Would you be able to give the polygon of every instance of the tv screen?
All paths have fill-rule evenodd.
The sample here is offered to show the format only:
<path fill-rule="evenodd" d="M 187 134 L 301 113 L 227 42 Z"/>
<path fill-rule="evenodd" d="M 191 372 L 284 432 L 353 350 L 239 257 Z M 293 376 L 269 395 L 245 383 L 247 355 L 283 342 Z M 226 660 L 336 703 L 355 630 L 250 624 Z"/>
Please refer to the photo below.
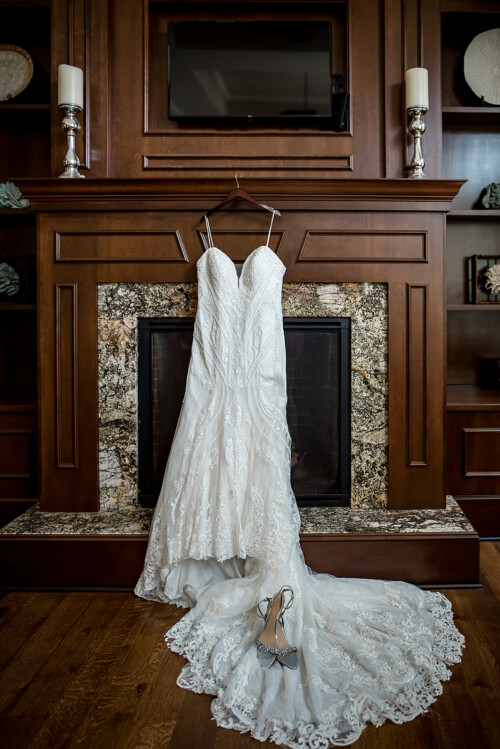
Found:
<path fill-rule="evenodd" d="M 264 120 L 273 121 L 286 119 L 297 120 L 330 119 L 332 114 L 331 24 L 327 21 L 243 21 L 225 22 L 203 21 L 171 21 L 169 25 L 168 43 L 169 47 L 169 118 L 173 120 Z"/>

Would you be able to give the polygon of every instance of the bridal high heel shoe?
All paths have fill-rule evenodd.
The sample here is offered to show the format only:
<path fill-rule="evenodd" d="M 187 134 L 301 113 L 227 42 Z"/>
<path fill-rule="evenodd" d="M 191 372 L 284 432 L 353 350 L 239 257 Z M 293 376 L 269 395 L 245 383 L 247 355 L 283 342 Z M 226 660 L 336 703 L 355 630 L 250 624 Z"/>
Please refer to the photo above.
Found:
<path fill-rule="evenodd" d="M 276 660 L 283 666 L 292 669 L 298 669 L 298 648 L 288 643 L 284 627 L 284 613 L 291 607 L 294 597 L 293 590 L 288 586 L 283 586 L 277 594 L 272 598 L 263 599 L 258 605 L 258 614 L 265 622 L 265 626 L 260 638 L 256 641 L 258 661 L 263 668 L 270 668 Z M 267 602 L 267 609 L 265 615 L 261 610 L 260 605 Z M 285 603 L 285 592 L 292 594 L 289 601 Z"/>

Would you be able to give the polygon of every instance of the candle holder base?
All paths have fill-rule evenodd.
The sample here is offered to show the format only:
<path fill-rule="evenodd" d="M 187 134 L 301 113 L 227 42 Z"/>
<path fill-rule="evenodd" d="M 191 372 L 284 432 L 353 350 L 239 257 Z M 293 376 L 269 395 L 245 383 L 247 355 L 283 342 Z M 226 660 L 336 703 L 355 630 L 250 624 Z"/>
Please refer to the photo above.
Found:
<path fill-rule="evenodd" d="M 426 179 L 428 178 L 426 174 L 421 170 L 416 170 L 409 175 L 408 174 L 408 179 Z M 80 175 L 78 176 L 82 176 L 84 175 Z"/>
<path fill-rule="evenodd" d="M 58 174 L 58 178 L 85 178 L 85 175 L 80 173 L 76 167 L 68 167 L 68 168 L 64 170 L 64 172 L 59 175 Z"/>
<path fill-rule="evenodd" d="M 81 174 L 78 170 L 80 163 L 75 150 L 75 135 L 81 128 L 76 117 L 76 113 L 82 111 L 81 107 L 70 105 L 60 105 L 60 108 L 65 110 L 65 114 L 62 121 L 62 130 L 66 133 L 67 141 L 67 150 L 65 158 L 63 162 L 65 169 L 63 173 L 59 175 L 59 178 L 85 178 L 85 175 Z"/>

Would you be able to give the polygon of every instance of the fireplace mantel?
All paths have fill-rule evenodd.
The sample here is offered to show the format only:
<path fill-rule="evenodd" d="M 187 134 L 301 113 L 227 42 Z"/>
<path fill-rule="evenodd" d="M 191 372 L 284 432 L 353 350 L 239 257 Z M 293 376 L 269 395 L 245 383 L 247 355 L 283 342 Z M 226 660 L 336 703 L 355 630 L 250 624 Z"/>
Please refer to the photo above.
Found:
<path fill-rule="evenodd" d="M 234 182 L 226 179 L 178 179 L 92 179 L 78 180 L 42 179 L 23 179 L 15 180 L 22 192 L 31 202 L 31 208 L 36 211 L 115 210 L 122 208 L 128 210 L 163 210 L 185 200 L 208 209 L 207 201 L 218 201 L 234 187 Z M 361 209 L 360 204 L 381 204 L 393 210 L 409 210 L 448 211 L 451 203 L 463 184 L 464 180 L 424 179 L 420 180 L 402 179 L 320 179 L 281 180 L 271 179 L 245 179 L 241 183 L 251 195 L 283 201 L 285 210 L 291 201 L 296 207 L 316 206 L 319 201 L 329 206 L 333 203 L 336 209 L 343 208 L 343 204 L 356 203 L 355 211 Z"/>
<path fill-rule="evenodd" d="M 230 180 L 179 179 L 105 180 L 20 180 L 16 182 L 38 216 L 39 280 L 39 316 L 40 509 L 78 512 L 99 511 L 98 428 L 97 293 L 98 284 L 188 284 L 196 282 L 196 263 L 207 244 L 200 218 L 235 185 Z M 445 365 L 444 240 L 445 215 L 463 182 L 455 180 L 242 180 L 249 193 L 282 211 L 274 224 L 270 244 L 286 266 L 284 284 L 387 284 L 388 307 L 388 509 L 437 509 L 445 507 L 445 490 L 443 477 Z M 268 223 L 262 212 L 241 201 L 216 215 L 213 230 L 230 258 L 241 263 L 250 248 L 260 245 Z"/>

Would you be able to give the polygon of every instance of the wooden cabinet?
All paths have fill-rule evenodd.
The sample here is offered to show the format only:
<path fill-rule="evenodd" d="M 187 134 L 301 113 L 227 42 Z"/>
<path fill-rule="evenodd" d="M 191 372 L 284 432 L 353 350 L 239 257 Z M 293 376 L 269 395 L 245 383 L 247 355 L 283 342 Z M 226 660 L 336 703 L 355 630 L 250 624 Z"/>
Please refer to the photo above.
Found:
<path fill-rule="evenodd" d="M 468 45 L 477 34 L 500 25 L 499 5 L 483 0 L 474 4 L 442 0 L 442 114 L 443 118 L 442 177 L 468 179 L 453 203 L 447 222 L 447 336 L 448 340 L 447 437 L 446 483 L 448 491 L 454 494 L 482 537 L 500 537 L 500 390 L 486 389 L 484 381 L 485 367 L 489 359 L 500 359 L 500 305 L 498 296 L 487 304 L 472 304 L 472 290 L 476 282 L 469 259 L 476 254 L 500 254 L 500 210 L 484 209 L 479 200 L 482 190 L 491 182 L 498 181 L 500 172 L 500 107 L 484 105 L 469 88 L 463 75 L 463 57 Z"/>
<path fill-rule="evenodd" d="M 37 231 L 36 214 L 29 209 L 0 208 L 0 262 L 10 265 L 19 275 L 19 290 L 14 295 L 0 294 L 0 524 L 7 522 L 28 507 L 38 497 L 37 392 L 37 318 L 36 263 Z M 0 183 L 16 177 L 47 177 L 50 173 L 51 145 L 51 13 L 50 0 L 11 2 L 0 0 L 0 43 L 15 45 L 28 52 L 33 62 L 33 76 L 25 90 L 11 100 L 0 102 Z"/>
<path fill-rule="evenodd" d="M 0 293 L 0 413 L 0 523 L 7 522 L 28 506 L 27 500 L 37 497 L 37 327 L 36 280 L 36 216 L 27 210 L 2 209 L 0 213 L 0 263 L 5 263 L 15 270 L 19 277 L 19 290 L 13 295 Z"/>

